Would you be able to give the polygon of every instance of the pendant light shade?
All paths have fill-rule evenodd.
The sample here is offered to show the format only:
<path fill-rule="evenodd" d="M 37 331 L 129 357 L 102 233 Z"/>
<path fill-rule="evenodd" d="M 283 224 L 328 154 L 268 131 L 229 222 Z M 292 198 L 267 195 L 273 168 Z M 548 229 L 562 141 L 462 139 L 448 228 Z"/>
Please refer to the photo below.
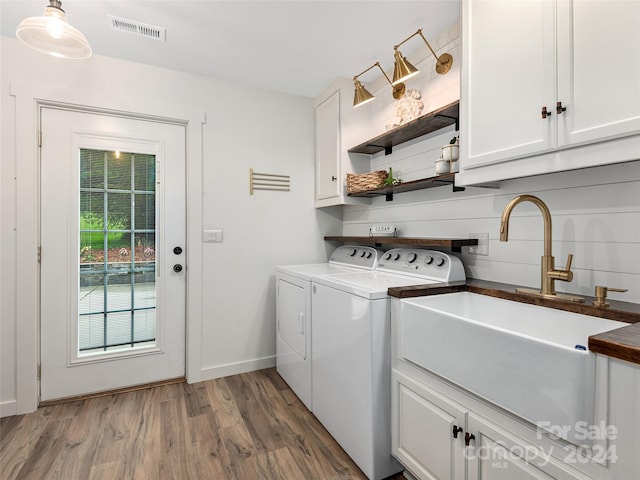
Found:
<path fill-rule="evenodd" d="M 71 59 L 82 59 L 90 57 L 92 53 L 91 47 L 83 34 L 67 22 L 64 11 L 59 0 L 50 0 L 49 5 L 45 7 L 43 16 L 25 18 L 16 29 L 16 37 L 26 45 L 39 51 L 53 56 Z"/>
<path fill-rule="evenodd" d="M 451 68 L 453 64 L 453 57 L 447 53 L 437 56 L 435 52 L 422 33 L 422 29 L 418 29 L 415 33 L 410 36 L 397 45 L 394 46 L 394 52 L 395 64 L 392 85 L 395 85 L 408 79 L 419 73 L 419 70 L 410 63 L 401 53 L 398 48 L 412 38 L 417 35 L 421 37 L 436 60 L 435 69 L 437 73 L 442 75 L 447 73 Z"/>
<path fill-rule="evenodd" d="M 405 91 L 405 87 L 402 82 L 394 86 L 389 78 L 378 62 L 377 62 L 359 74 L 353 77 L 355 89 L 353 107 L 357 107 L 373 100 L 376 97 L 366 89 L 358 79 L 362 75 L 375 67 L 378 67 L 387 81 L 392 87 L 392 94 L 393 98 L 398 99 L 404 95 Z"/>
<path fill-rule="evenodd" d="M 362 84 L 358 79 L 354 79 L 354 83 L 355 89 L 353 105 L 355 107 L 362 105 L 371 101 L 375 98 L 374 95 L 369 92 Z"/>
<path fill-rule="evenodd" d="M 393 78 L 392 85 L 395 85 L 408 79 L 411 78 L 419 73 L 419 70 L 414 66 L 397 50 L 396 50 L 394 54 L 395 60 Z"/>

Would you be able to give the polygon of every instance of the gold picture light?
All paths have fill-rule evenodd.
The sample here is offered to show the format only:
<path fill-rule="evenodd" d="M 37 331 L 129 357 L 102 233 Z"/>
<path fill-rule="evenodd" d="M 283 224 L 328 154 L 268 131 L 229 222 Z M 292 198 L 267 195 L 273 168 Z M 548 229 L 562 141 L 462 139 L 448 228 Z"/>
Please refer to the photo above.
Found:
<path fill-rule="evenodd" d="M 353 107 L 358 107 L 373 100 L 376 97 L 366 89 L 358 79 L 362 75 L 377 66 L 382 72 L 384 76 L 393 89 L 392 94 L 394 99 L 399 99 L 405 94 L 405 85 L 402 83 L 393 84 L 378 62 L 375 63 L 353 78 L 355 90 Z"/>
<path fill-rule="evenodd" d="M 64 11 L 61 7 L 61 0 L 49 0 L 49 4 L 45 8 L 43 15 L 39 17 L 30 17 L 23 20 L 16 29 L 16 37 L 26 45 L 39 51 L 57 57 L 73 59 L 83 59 L 91 56 L 92 50 L 85 36 L 78 30 L 68 23 Z"/>
<path fill-rule="evenodd" d="M 392 85 L 396 85 L 416 75 L 420 71 L 410 63 L 401 53 L 398 48 L 416 35 L 420 35 L 431 52 L 436 59 L 436 64 L 435 69 L 438 74 L 446 74 L 450 69 L 453 63 L 453 58 L 450 54 L 445 53 L 438 57 L 422 33 L 422 29 L 418 29 L 415 33 L 410 36 L 397 45 L 394 46 L 394 53 L 395 61 Z"/>

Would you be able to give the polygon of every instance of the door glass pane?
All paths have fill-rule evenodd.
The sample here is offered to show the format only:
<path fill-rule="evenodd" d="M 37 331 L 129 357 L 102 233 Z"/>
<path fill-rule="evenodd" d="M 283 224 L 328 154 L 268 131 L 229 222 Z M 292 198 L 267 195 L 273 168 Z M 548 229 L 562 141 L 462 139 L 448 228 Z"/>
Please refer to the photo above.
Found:
<path fill-rule="evenodd" d="M 80 248 L 79 293 L 79 355 L 95 355 L 103 352 L 124 351 L 155 345 L 156 335 L 156 229 L 155 160 L 154 155 L 80 149 L 80 215 L 79 230 Z"/>

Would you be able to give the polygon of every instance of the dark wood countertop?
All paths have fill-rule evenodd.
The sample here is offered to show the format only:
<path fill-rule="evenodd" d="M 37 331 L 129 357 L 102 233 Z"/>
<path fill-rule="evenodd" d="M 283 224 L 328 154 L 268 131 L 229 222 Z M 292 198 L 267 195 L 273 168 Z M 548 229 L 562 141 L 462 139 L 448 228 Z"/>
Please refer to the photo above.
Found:
<path fill-rule="evenodd" d="M 595 353 L 600 353 L 634 363 L 640 364 L 640 304 L 612 300 L 608 300 L 610 307 L 600 308 L 592 305 L 593 297 L 585 296 L 585 303 L 576 303 L 540 298 L 515 292 L 515 288 L 520 286 L 473 279 L 468 279 L 465 285 L 450 285 L 445 283 L 390 288 L 388 292 L 390 296 L 398 298 L 407 298 L 465 291 L 556 309 L 629 323 L 630 325 L 608 332 L 589 337 L 589 349 Z"/>

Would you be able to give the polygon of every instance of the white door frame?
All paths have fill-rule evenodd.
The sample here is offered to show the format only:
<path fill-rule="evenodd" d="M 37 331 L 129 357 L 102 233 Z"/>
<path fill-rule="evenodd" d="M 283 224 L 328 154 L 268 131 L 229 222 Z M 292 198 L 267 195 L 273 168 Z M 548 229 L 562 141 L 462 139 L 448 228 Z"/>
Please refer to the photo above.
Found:
<path fill-rule="evenodd" d="M 37 374 L 40 350 L 39 267 L 37 255 L 40 233 L 39 221 L 40 185 L 40 150 L 37 139 L 40 128 L 40 109 L 45 105 L 82 111 L 184 125 L 186 129 L 186 166 L 187 210 L 186 277 L 187 287 L 186 310 L 186 376 L 189 383 L 198 382 L 201 378 L 202 281 L 202 245 L 201 241 L 202 221 L 202 127 L 206 122 L 206 113 L 177 106 L 151 104 L 130 99 L 110 101 L 108 105 L 96 104 L 95 93 L 64 90 L 41 85 L 10 83 L 10 95 L 14 97 L 16 121 L 15 127 L 16 137 L 15 153 L 16 163 L 17 228 L 16 279 L 16 414 L 28 413 L 37 410 L 39 398 L 39 383 Z"/>

